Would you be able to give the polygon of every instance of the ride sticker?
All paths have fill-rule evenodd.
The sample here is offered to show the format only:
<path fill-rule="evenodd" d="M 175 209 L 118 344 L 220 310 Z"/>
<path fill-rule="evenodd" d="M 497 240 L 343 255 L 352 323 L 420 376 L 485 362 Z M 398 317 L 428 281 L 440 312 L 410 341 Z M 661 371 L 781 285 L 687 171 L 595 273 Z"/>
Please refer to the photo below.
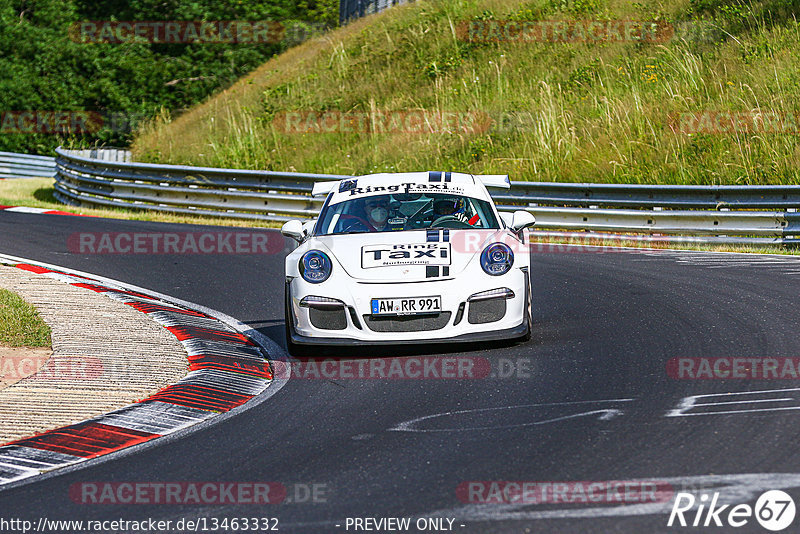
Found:
<path fill-rule="evenodd" d="M 329 202 L 330 205 L 335 205 L 354 198 L 365 198 L 373 196 L 390 194 L 395 195 L 420 195 L 430 193 L 440 193 L 452 195 L 465 196 L 465 191 L 464 187 L 447 182 L 439 183 L 426 183 L 406 182 L 398 184 L 384 185 L 376 185 L 358 186 L 357 182 L 351 180 L 346 182 L 348 186 L 339 191 L 334 193 Z"/>
<path fill-rule="evenodd" d="M 362 268 L 366 269 L 370 268 L 405 265 L 446 266 L 451 265 L 451 250 L 449 242 L 431 242 L 427 243 L 383 245 L 367 245 L 362 247 Z"/>

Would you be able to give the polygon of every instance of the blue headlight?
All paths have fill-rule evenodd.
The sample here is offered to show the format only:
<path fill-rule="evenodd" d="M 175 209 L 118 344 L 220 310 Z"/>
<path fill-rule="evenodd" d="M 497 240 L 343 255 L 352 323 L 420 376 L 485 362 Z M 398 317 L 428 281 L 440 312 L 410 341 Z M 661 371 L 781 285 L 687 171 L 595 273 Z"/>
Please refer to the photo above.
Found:
<path fill-rule="evenodd" d="M 514 261 L 514 256 L 512 250 L 506 245 L 502 243 L 493 243 L 486 247 L 481 254 L 480 260 L 483 270 L 488 274 L 492 276 L 498 276 L 507 273 L 513 265 Z"/>
<path fill-rule="evenodd" d="M 328 279 L 332 270 L 332 264 L 330 259 L 324 252 L 317 250 L 312 250 L 305 253 L 301 258 L 299 265 L 299 269 L 303 279 L 310 283 L 321 283 Z"/>

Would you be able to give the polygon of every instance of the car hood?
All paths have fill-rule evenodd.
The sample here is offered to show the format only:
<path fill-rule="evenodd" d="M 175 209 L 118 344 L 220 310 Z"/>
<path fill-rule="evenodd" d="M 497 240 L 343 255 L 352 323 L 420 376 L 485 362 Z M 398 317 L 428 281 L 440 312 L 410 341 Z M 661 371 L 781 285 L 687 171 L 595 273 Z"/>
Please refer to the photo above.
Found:
<path fill-rule="evenodd" d="M 427 281 L 457 277 L 485 247 L 488 243 L 510 234 L 504 230 L 481 230 L 477 229 L 459 230 L 424 230 L 321 236 L 312 237 L 307 245 L 309 249 L 317 248 L 329 253 L 333 261 L 339 264 L 350 277 L 359 281 L 382 283 Z"/>

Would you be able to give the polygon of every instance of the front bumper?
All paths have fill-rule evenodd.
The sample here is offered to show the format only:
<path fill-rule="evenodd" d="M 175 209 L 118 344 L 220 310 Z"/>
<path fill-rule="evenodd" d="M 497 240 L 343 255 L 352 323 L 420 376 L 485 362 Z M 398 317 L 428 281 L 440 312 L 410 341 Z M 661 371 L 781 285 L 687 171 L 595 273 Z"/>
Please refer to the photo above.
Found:
<path fill-rule="evenodd" d="M 502 277 L 473 280 L 468 283 L 456 279 L 414 283 L 386 284 L 355 283 L 348 287 L 338 283 L 321 293 L 321 288 L 296 278 L 287 283 L 287 306 L 290 323 L 288 330 L 293 342 L 300 345 L 389 345 L 431 343 L 471 342 L 518 338 L 526 335 L 529 330 L 529 316 L 530 282 L 527 268 L 516 269 Z M 371 314 L 370 304 L 371 298 L 397 298 L 431 296 L 442 296 L 442 309 L 445 314 L 449 314 L 443 327 L 426 330 L 400 331 L 376 331 L 366 324 Z M 514 297 L 505 299 L 505 313 L 499 320 L 477 324 L 471 323 L 468 317 L 472 303 L 467 302 L 468 297 L 480 292 L 501 288 L 512 289 Z M 344 328 L 328 329 L 315 327 L 310 318 L 310 308 L 300 305 L 300 300 L 309 295 L 323 296 L 341 301 L 345 307 L 342 311 L 346 321 Z"/>

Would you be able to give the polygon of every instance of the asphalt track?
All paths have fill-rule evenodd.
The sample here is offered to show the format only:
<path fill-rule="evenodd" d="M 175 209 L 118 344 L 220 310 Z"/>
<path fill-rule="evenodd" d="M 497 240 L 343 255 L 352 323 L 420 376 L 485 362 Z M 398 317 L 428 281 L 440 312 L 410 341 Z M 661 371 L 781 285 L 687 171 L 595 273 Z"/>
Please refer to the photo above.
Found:
<path fill-rule="evenodd" d="M 448 355 L 487 357 L 495 369 L 512 362 L 528 367 L 514 377 L 465 380 L 291 380 L 271 398 L 252 409 L 180 439 L 12 489 L 0 491 L 0 518 L 82 520 L 278 517 L 280 532 L 344 532 L 347 517 L 452 517 L 455 532 L 483 533 L 552 532 L 663 532 L 707 530 L 666 526 L 670 503 L 660 506 L 593 504 L 478 505 L 461 503 L 455 489 L 467 481 L 589 481 L 634 480 L 667 481 L 675 491 L 709 488 L 736 502 L 751 503 L 766 489 L 784 489 L 800 503 L 800 394 L 798 380 L 676 380 L 667 376 L 666 361 L 678 357 L 800 357 L 800 317 L 797 311 L 800 265 L 795 259 L 689 253 L 599 252 L 593 249 L 570 248 L 550 253 L 533 252 L 531 265 L 535 328 L 530 343 L 454 346 Z M 213 308 L 243 321 L 283 344 L 283 255 L 79 255 L 68 252 L 67 237 L 81 231 L 187 231 L 182 225 L 4 212 L 0 214 L 0 252 L 69 267 L 117 279 Z M 83 505 L 69 499 L 70 485 L 86 482 L 278 481 L 289 487 L 317 484 L 326 494 L 315 503 L 297 502 L 272 505 Z M 412 354 L 443 354 L 440 348 L 345 350 L 336 357 L 381 359 Z M 736 403 L 688 409 L 687 397 L 777 389 L 789 391 L 695 398 L 695 404 Z M 736 532 L 767 532 L 753 520 Z"/>

